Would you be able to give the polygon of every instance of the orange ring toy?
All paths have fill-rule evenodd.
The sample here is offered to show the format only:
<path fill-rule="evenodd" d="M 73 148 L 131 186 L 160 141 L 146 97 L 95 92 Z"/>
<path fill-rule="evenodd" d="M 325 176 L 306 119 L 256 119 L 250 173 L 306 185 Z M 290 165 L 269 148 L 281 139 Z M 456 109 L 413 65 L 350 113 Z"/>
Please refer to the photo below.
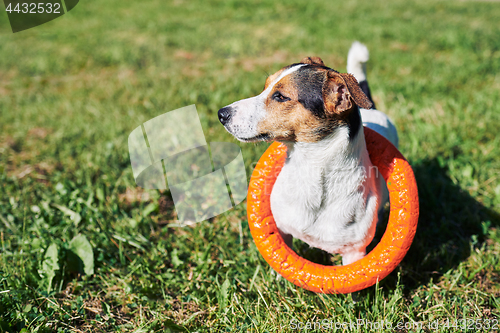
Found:
<path fill-rule="evenodd" d="M 386 138 L 365 126 L 364 131 L 367 147 L 371 160 L 385 179 L 389 190 L 390 206 L 390 215 L 386 231 L 378 245 L 362 259 L 345 266 L 325 266 L 313 263 L 299 256 L 286 245 L 278 230 L 271 212 L 270 197 L 273 186 L 286 158 L 286 145 L 275 142 L 268 148 L 257 164 L 250 180 L 247 202 L 247 211 L 250 229 L 258 250 L 274 270 L 291 282 L 298 286 L 317 293 L 351 293 L 371 286 L 394 270 L 406 254 L 413 240 L 417 227 L 419 212 L 418 194 L 415 177 L 409 164 L 399 151 Z"/>

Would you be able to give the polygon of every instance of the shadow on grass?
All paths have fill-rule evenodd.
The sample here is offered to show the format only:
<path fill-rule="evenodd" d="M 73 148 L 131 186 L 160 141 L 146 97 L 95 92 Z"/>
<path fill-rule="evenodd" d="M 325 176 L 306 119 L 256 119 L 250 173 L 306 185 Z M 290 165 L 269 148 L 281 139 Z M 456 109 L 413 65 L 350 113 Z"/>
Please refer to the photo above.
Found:
<path fill-rule="evenodd" d="M 489 227 L 500 227 L 500 214 L 486 207 L 471 196 L 450 178 L 446 166 L 441 166 L 437 159 L 429 159 L 412 166 L 416 177 L 419 192 L 420 208 L 419 222 L 416 234 L 412 245 L 399 267 L 379 284 L 389 289 L 395 289 L 397 282 L 397 271 L 402 272 L 401 281 L 407 289 L 411 290 L 428 283 L 432 278 L 436 279 L 451 269 L 455 268 L 471 254 L 471 243 L 476 247 L 485 241 L 485 236 Z M 294 240 L 294 249 L 298 254 L 311 261 L 324 265 L 341 264 L 340 256 L 333 256 L 321 250 L 308 247 L 305 243 Z M 375 247 L 385 231 L 386 223 L 378 227 L 374 240 L 367 249 L 368 253 Z M 388 212 L 386 212 L 385 223 L 388 218 Z"/>
<path fill-rule="evenodd" d="M 470 255 L 471 245 L 478 247 L 484 241 L 489 227 L 500 227 L 500 214 L 486 207 L 471 196 L 450 178 L 446 167 L 439 164 L 439 160 L 435 159 L 425 160 L 413 167 L 419 191 L 420 205 L 420 212 L 418 229 L 413 243 L 407 255 L 401 265 L 405 286 L 412 289 L 429 282 L 431 278 L 440 276 L 449 270 L 456 267 Z"/>

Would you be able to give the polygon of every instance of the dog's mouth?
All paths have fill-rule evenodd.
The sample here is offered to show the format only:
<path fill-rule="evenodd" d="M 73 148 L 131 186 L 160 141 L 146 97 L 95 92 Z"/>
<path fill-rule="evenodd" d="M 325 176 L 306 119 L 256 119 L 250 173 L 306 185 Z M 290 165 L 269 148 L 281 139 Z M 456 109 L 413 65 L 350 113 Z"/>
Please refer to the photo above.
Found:
<path fill-rule="evenodd" d="M 243 142 L 255 142 L 264 141 L 268 141 L 272 140 L 272 137 L 270 133 L 263 133 L 256 136 L 247 138 L 239 138 L 237 139 Z"/>

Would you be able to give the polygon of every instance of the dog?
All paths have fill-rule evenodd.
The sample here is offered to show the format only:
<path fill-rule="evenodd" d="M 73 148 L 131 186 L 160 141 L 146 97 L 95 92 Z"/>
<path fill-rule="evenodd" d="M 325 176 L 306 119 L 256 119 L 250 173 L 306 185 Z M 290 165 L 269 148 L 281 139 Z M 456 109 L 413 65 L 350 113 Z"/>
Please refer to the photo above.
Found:
<path fill-rule="evenodd" d="M 396 128 L 387 115 L 375 109 L 366 77 L 366 65 L 369 55 L 367 46 L 355 41 L 349 50 L 347 60 L 347 71 L 351 74 L 340 73 L 326 66 L 319 57 L 307 57 L 296 63 L 285 67 L 267 78 L 263 92 L 257 96 L 235 102 L 218 110 L 218 118 L 229 133 L 242 142 L 279 141 L 287 146 L 287 156 L 286 161 L 275 182 L 270 199 L 272 213 L 281 235 L 290 248 L 294 237 L 312 246 L 333 254 L 338 252 L 342 257 L 342 265 L 348 265 L 366 256 L 366 248 L 373 239 L 381 211 L 388 198 L 385 182 L 371 162 L 366 147 L 363 126 L 367 126 L 385 137 L 397 147 L 398 139 Z"/>

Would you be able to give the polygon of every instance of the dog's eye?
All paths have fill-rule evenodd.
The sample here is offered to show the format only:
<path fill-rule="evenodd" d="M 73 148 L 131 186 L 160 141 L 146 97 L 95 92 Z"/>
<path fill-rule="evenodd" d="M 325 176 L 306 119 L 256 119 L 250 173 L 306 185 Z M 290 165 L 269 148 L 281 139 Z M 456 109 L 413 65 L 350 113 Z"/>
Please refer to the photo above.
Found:
<path fill-rule="evenodd" d="M 291 99 L 283 95 L 279 92 L 277 91 L 272 95 L 272 99 L 278 102 L 285 102 L 290 100 Z"/>

